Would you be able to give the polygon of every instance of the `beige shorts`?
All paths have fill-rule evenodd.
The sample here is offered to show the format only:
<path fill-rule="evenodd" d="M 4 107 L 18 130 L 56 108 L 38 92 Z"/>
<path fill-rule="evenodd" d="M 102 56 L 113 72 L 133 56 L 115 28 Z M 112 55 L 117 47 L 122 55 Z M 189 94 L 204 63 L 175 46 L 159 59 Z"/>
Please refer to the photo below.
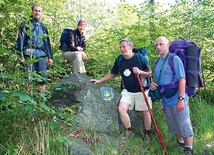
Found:
<path fill-rule="evenodd" d="M 129 110 L 133 110 L 133 109 L 137 111 L 143 111 L 148 110 L 148 108 L 145 101 L 144 96 L 142 92 L 139 92 L 135 93 L 129 92 L 125 89 L 123 89 L 121 95 L 122 95 L 122 99 L 121 97 L 120 102 L 126 103 L 130 105 Z M 145 90 L 145 94 L 146 96 L 151 109 L 152 109 L 152 102 L 150 97 L 148 97 L 148 94 L 149 90 Z"/>

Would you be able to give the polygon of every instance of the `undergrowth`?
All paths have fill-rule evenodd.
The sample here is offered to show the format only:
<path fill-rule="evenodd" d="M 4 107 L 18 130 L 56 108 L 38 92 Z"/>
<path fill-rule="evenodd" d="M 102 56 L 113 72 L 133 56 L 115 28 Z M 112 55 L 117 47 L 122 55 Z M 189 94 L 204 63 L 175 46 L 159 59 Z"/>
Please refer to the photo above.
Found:
<path fill-rule="evenodd" d="M 152 127 L 154 139 L 150 140 L 142 140 L 142 136 L 136 133 L 132 138 L 122 145 L 120 145 L 120 134 L 114 137 L 112 137 L 82 128 L 75 126 L 75 113 L 76 107 L 57 110 L 53 107 L 44 106 L 44 101 L 39 102 L 34 102 L 34 100 L 27 100 L 28 104 L 22 97 L 14 98 L 10 96 L 8 99 L 2 101 L 0 115 L 0 127 L 1 131 L 0 148 L 0 154 L 8 154 L 6 155 L 15 154 L 45 154 L 49 155 L 58 154 L 68 154 L 68 149 L 71 144 L 70 138 L 77 138 L 81 139 L 89 145 L 91 150 L 98 155 L 103 154 L 116 154 L 120 155 L 125 154 L 137 155 L 150 154 L 156 154 L 160 155 L 165 153 L 164 152 L 153 124 Z M 199 95 L 190 99 L 191 118 L 194 130 L 194 150 L 195 154 L 203 154 L 204 150 L 208 150 L 206 154 L 212 154 L 214 151 L 214 125 L 213 121 L 214 111 L 213 105 L 205 102 Z M 158 102 L 153 102 L 153 113 L 162 137 L 165 146 L 169 154 L 182 154 L 182 150 L 179 148 L 174 135 L 170 134 L 167 128 L 165 118 L 162 110 L 162 105 Z M 7 101 L 11 104 L 6 104 Z M 115 141 L 119 143 L 114 144 Z M 20 104 L 14 104 L 18 102 Z"/>

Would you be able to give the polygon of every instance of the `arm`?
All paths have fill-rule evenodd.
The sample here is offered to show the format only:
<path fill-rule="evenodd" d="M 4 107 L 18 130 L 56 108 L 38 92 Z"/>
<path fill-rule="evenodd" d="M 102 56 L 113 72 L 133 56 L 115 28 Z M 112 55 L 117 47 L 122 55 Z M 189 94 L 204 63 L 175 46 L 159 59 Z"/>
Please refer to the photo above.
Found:
<path fill-rule="evenodd" d="M 102 78 L 100 80 L 92 79 L 89 81 L 95 84 L 101 83 L 110 79 L 115 76 L 111 73 L 109 73 Z"/>
<path fill-rule="evenodd" d="M 76 49 L 78 51 L 84 51 L 86 48 L 86 38 L 82 35 L 80 36 L 76 36 L 80 38 L 79 40 L 80 40 L 78 44 L 81 46 L 77 46 Z"/>
<path fill-rule="evenodd" d="M 185 78 L 181 78 L 179 79 L 178 90 L 178 96 L 182 96 L 183 98 L 185 96 L 185 92 L 186 80 Z M 184 110 L 184 100 L 178 100 L 178 102 L 176 106 L 177 111 L 180 111 Z"/>
<path fill-rule="evenodd" d="M 151 82 L 150 87 L 151 90 L 155 90 L 158 86 L 156 82 L 157 81 L 156 77 L 153 77 L 153 81 Z"/>
<path fill-rule="evenodd" d="M 19 28 L 18 41 L 18 46 L 17 50 L 20 51 L 21 62 L 24 62 L 24 52 L 23 54 L 24 48 L 24 44 L 26 36 L 25 30 L 26 32 L 25 27 L 25 22 L 22 22 L 22 23 Z"/>
<path fill-rule="evenodd" d="M 52 51 L 50 43 L 50 39 L 49 39 L 47 27 L 42 23 L 41 22 L 42 28 L 45 30 L 43 30 L 46 35 L 44 39 L 43 39 L 45 51 L 48 58 L 49 59 L 53 59 Z"/>
<path fill-rule="evenodd" d="M 152 71 L 151 70 L 145 71 L 140 70 L 138 67 L 133 67 L 133 71 L 136 75 L 136 73 L 143 76 L 144 77 L 151 77 L 152 73 Z"/>
<path fill-rule="evenodd" d="M 85 36 L 81 35 L 81 44 L 80 44 L 82 48 L 83 52 L 86 48 L 86 40 Z"/>
<path fill-rule="evenodd" d="M 76 30 L 72 30 L 68 32 L 66 33 L 68 33 L 66 38 L 65 43 L 68 47 L 69 51 L 77 51 L 76 46 L 75 48 L 76 44 L 75 39 L 76 41 L 75 36 L 76 36 L 75 33 L 76 35 Z"/>

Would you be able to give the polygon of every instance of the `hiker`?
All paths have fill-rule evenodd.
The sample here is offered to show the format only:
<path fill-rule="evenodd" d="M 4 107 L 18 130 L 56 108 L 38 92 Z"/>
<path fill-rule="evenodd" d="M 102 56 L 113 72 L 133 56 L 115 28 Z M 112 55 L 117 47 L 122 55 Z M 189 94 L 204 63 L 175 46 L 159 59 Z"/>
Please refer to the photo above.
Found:
<path fill-rule="evenodd" d="M 150 86 L 150 90 L 155 90 L 159 85 L 159 87 L 168 85 L 172 84 L 172 76 L 174 76 L 174 82 L 178 82 L 178 86 L 175 94 L 171 87 L 165 90 L 164 90 L 162 99 L 163 105 L 163 110 L 165 114 L 166 118 L 166 120 L 169 130 L 171 133 L 176 135 L 178 144 L 183 148 L 184 148 L 185 155 L 188 154 L 193 154 L 193 129 L 191 124 L 189 107 L 188 106 L 188 96 L 185 92 L 185 88 L 186 82 L 185 72 L 183 64 L 181 60 L 178 56 L 174 56 L 173 58 L 174 74 L 170 68 L 168 61 L 169 55 L 171 54 L 169 51 L 169 42 L 167 38 L 162 36 L 156 39 L 156 49 L 158 53 L 161 56 L 158 62 L 155 67 L 153 75 L 154 75 L 153 81 Z M 157 79 L 160 79 L 158 80 L 159 82 L 157 86 Z M 172 97 L 169 93 L 173 93 Z M 168 94 L 165 96 L 163 95 L 166 93 Z M 165 97 L 169 95 L 171 97 Z M 172 91 L 169 90 L 171 89 Z"/>
<path fill-rule="evenodd" d="M 86 36 L 85 38 L 86 33 L 86 29 L 87 25 L 86 21 L 82 20 L 81 19 L 78 23 L 78 26 L 75 30 L 71 30 L 71 33 L 68 34 L 65 41 L 62 45 L 64 44 L 66 47 L 64 50 L 62 47 L 63 52 L 62 54 L 65 60 L 70 61 L 71 63 L 73 73 L 81 73 L 85 74 L 86 72 L 85 66 L 83 60 L 87 60 L 88 58 L 85 52 L 84 51 L 86 48 Z"/>
<path fill-rule="evenodd" d="M 143 65 L 140 65 L 137 54 L 132 51 L 133 47 L 133 42 L 128 38 L 124 38 L 119 42 L 120 46 L 121 55 L 117 57 L 113 66 L 110 72 L 102 78 L 100 80 L 94 79 L 92 79 L 89 81 L 96 84 L 101 83 L 112 78 L 117 75 L 120 74 L 122 78 L 122 91 L 121 93 L 122 97 L 118 106 L 118 110 L 120 117 L 121 120 L 126 129 L 126 134 L 127 138 L 130 138 L 133 134 L 130 118 L 127 112 L 129 110 L 133 110 L 134 106 L 136 111 L 141 111 L 143 116 L 145 129 L 144 133 L 144 137 L 145 135 L 150 137 L 151 133 L 150 131 L 151 129 L 151 117 L 149 112 L 140 87 L 137 79 L 135 75 L 136 74 L 138 73 L 141 77 L 150 77 L 152 73 L 152 72 L 148 64 L 148 61 L 143 61 Z M 148 96 L 148 93 L 149 87 L 147 86 L 144 87 L 145 91 L 145 94 Z M 152 103 L 150 98 L 148 97 L 149 102 L 150 106 L 151 107 L 152 107 Z M 119 63 L 118 60 L 119 57 L 123 57 Z M 146 60 L 141 54 L 141 59 Z"/>
<path fill-rule="evenodd" d="M 24 22 L 21 24 L 18 39 L 18 43 L 17 41 L 18 46 L 17 50 L 19 50 L 20 51 L 21 61 L 24 65 L 26 61 L 26 59 L 31 59 L 32 61 L 33 57 L 35 57 L 37 61 L 31 64 L 27 64 L 29 72 L 34 72 L 35 70 L 37 74 L 41 75 L 42 79 L 43 80 L 38 82 L 38 85 L 40 88 L 39 92 L 42 94 L 45 94 L 46 84 L 47 80 L 46 65 L 46 57 L 48 57 L 48 64 L 51 65 L 53 64 L 52 50 L 50 45 L 50 41 L 48 35 L 48 31 L 45 25 L 40 21 L 40 17 L 42 14 L 42 7 L 38 4 L 34 4 L 31 9 L 32 9 L 32 20 L 31 18 L 29 22 Z M 31 33 L 33 33 L 32 36 L 31 35 L 30 37 Z"/>

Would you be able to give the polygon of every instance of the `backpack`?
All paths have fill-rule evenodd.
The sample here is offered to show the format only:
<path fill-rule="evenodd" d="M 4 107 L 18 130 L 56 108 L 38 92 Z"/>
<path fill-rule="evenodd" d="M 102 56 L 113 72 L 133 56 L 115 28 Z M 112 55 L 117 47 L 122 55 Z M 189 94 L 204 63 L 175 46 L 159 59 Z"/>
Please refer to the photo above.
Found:
<path fill-rule="evenodd" d="M 175 75 L 175 73 L 173 65 L 173 58 L 176 54 L 182 61 L 184 66 L 186 77 L 186 90 L 185 90 L 189 97 L 190 96 L 195 95 L 196 91 L 196 88 L 199 88 L 204 86 L 202 81 L 200 73 L 201 69 L 201 61 L 200 63 L 201 57 L 201 48 L 197 46 L 194 42 L 181 38 L 183 39 L 178 39 L 173 41 L 169 48 L 170 53 L 172 53 L 169 57 L 168 61 L 170 68 L 173 72 Z M 174 83 L 174 84 L 163 86 L 165 91 L 165 89 L 174 88 L 178 86 L 178 83 Z M 156 66 L 158 62 L 160 58 L 156 61 Z M 172 79 L 173 82 L 174 76 L 173 75 Z"/>
<path fill-rule="evenodd" d="M 149 60 L 148 53 L 145 47 L 141 48 L 133 48 L 132 52 L 133 51 L 135 53 L 136 53 L 140 66 L 142 66 L 144 62 L 144 61 L 148 62 L 149 65 Z M 141 81 L 144 87 L 149 88 L 151 83 L 151 78 L 145 78 L 146 80 L 146 85 L 144 85 L 144 81 L 142 77 L 141 80 Z M 116 62 L 119 67 L 120 65 L 120 63 L 122 59 L 122 55 L 121 55 L 117 57 Z M 122 80 L 121 82 L 121 88 L 122 86 Z"/>
<path fill-rule="evenodd" d="M 59 45 L 60 50 L 65 51 L 69 50 L 67 49 L 68 47 L 65 42 L 66 42 L 67 38 L 69 35 L 69 34 L 73 33 L 73 29 L 71 28 L 65 28 L 62 33 L 60 39 L 60 47 Z"/>
<path fill-rule="evenodd" d="M 142 55 L 143 57 L 144 55 L 144 59 L 145 57 L 149 64 L 149 59 L 147 51 L 145 47 L 142 48 L 133 48 L 133 50 L 131 50 L 135 53 L 138 53 Z M 139 60 L 140 60 L 140 59 L 139 58 Z M 142 64 L 142 63 L 141 62 L 141 64 Z"/>

